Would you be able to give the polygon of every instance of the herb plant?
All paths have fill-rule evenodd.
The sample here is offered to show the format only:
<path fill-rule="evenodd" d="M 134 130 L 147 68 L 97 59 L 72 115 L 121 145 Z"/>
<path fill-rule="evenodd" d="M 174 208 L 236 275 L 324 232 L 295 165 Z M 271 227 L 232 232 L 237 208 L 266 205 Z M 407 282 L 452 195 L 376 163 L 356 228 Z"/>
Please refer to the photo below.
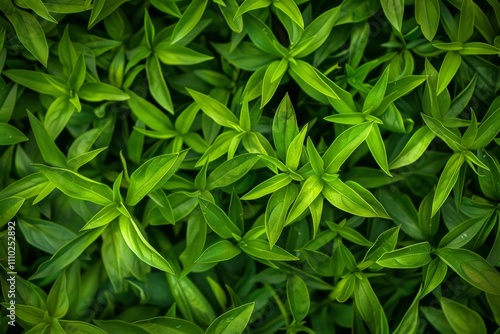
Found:
<path fill-rule="evenodd" d="M 500 118 L 500 2 L 496 0 L 313 0 L 112 0 L 76 1 L 0 0 L 0 135 L 0 243 L 2 302 L 0 325 L 3 332 L 48 333 L 327 333 L 499 333 L 500 319 Z"/>

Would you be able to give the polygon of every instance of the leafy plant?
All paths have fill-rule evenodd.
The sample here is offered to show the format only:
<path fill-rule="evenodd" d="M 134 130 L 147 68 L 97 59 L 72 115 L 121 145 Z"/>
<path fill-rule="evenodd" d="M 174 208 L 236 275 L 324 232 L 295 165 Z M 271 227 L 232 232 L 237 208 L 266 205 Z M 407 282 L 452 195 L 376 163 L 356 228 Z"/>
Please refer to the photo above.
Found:
<path fill-rule="evenodd" d="M 341 333 L 499 333 L 500 320 L 500 137 L 499 57 L 500 5 L 496 0 L 479 3 L 472 0 L 360 1 L 255 0 L 133 1 L 114 0 L 72 1 L 7 0 L 0 3 L 5 18 L 0 20 L 0 198 L 2 305 L 0 324 L 3 332 L 50 333 Z"/>

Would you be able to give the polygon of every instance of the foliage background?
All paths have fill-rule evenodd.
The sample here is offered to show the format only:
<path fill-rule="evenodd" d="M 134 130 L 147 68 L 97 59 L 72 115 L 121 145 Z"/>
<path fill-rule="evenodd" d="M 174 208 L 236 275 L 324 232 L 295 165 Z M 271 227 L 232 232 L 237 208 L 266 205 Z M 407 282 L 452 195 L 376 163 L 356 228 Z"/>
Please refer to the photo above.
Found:
<path fill-rule="evenodd" d="M 499 91 L 500 3 L 496 0 L 346 0 L 342 1 L 264 0 L 125 1 L 121 0 L 69 1 L 9 0 L 0 2 L 0 162 L 0 210 L 3 295 L 1 326 L 3 331 L 43 333 L 272 333 L 280 331 L 318 333 L 494 333 L 500 324 L 500 230 L 499 226 L 500 172 L 499 157 L 500 104 Z M 16 220 L 16 329 L 8 323 L 8 224 Z"/>

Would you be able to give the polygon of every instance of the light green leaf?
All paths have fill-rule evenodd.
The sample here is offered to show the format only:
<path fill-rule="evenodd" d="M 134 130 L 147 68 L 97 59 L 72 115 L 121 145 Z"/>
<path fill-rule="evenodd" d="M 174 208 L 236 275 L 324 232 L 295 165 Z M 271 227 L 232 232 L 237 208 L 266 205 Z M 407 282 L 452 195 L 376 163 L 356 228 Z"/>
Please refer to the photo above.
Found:
<path fill-rule="evenodd" d="M 480 256 L 470 250 L 446 248 L 441 248 L 436 250 L 436 254 L 452 269 L 462 278 L 470 284 L 479 289 L 488 293 L 496 295 L 500 295 L 500 275 L 496 269 L 494 268 Z"/>
<path fill-rule="evenodd" d="M 304 182 L 300 191 L 295 201 L 288 214 L 286 221 L 286 225 L 291 223 L 300 217 L 300 216 L 318 196 L 322 191 L 324 187 L 324 182 L 320 177 L 316 175 L 312 175 Z"/>
<path fill-rule="evenodd" d="M 426 150 L 432 141 L 435 137 L 435 135 L 427 126 L 423 126 L 417 130 L 406 144 L 403 149 L 390 164 L 389 167 L 390 169 L 394 169 L 406 166 L 411 164 L 418 160 Z"/>
<path fill-rule="evenodd" d="M 207 182 L 207 190 L 211 190 L 227 186 L 237 181 L 247 174 L 250 170 L 260 159 L 258 155 L 250 153 L 246 154 L 242 154 L 224 162 L 215 169 L 212 172 L 208 177 Z"/>
<path fill-rule="evenodd" d="M 296 323 L 298 323 L 306 317 L 309 311 L 310 304 L 310 300 L 309 293 L 307 286 L 303 279 L 299 275 L 294 275 L 288 278 L 286 286 L 287 298 L 292 314 Z"/>
<path fill-rule="evenodd" d="M 272 2 L 275 8 L 276 8 L 281 11 L 287 16 L 301 28 L 304 29 L 304 21 L 301 14 L 300 10 L 294 0 L 281 0 L 279 1 L 274 1 Z"/>
<path fill-rule="evenodd" d="M 218 234 L 221 238 L 225 239 L 232 238 L 234 234 L 240 236 L 242 231 L 237 227 L 220 207 L 204 199 L 199 198 L 199 204 L 204 218 L 207 223 L 214 232 Z"/>
<path fill-rule="evenodd" d="M 161 187 L 176 171 L 186 155 L 188 151 L 184 151 L 179 153 L 167 154 L 157 156 L 148 160 L 137 169 L 130 177 L 130 183 L 125 202 L 127 205 L 134 206 L 149 193 Z"/>
<path fill-rule="evenodd" d="M 420 26 L 422 32 L 424 36 L 428 41 L 432 41 L 437 32 L 439 26 L 440 10 L 439 0 L 415 0 L 415 17 L 417 22 Z"/>
<path fill-rule="evenodd" d="M 6 123 L 0 123 L 0 146 L 14 145 L 28 140 L 28 138 L 19 130 L 13 126 Z"/>
<path fill-rule="evenodd" d="M 40 24 L 32 14 L 18 8 L 15 8 L 14 12 L 4 13 L 12 24 L 19 40 L 28 51 L 46 67 L 47 65 L 49 50 L 45 34 Z"/>
<path fill-rule="evenodd" d="M 402 22 L 403 22 L 404 4 L 404 0 L 381 0 L 380 2 L 385 15 L 393 27 L 399 32 L 401 32 Z"/>
<path fill-rule="evenodd" d="M 451 326 L 456 333 L 463 333 L 486 334 L 487 330 L 483 320 L 481 316 L 475 311 L 458 302 L 445 298 L 441 298 L 440 302 L 445 316 Z"/>
<path fill-rule="evenodd" d="M 241 253 L 241 250 L 229 241 L 225 240 L 221 240 L 206 248 L 196 261 L 196 263 L 217 263 L 229 260 Z"/>
<path fill-rule="evenodd" d="M 448 197 L 455 184 L 458 179 L 459 172 L 462 165 L 465 161 L 464 154 L 456 152 L 450 158 L 446 164 L 437 184 L 432 206 L 432 212 L 431 217 L 435 215 L 440 208 Z"/>
<path fill-rule="evenodd" d="M 415 244 L 402 248 L 385 253 L 375 262 L 384 267 L 390 268 L 403 269 L 408 269 L 421 267 L 425 265 L 431 261 L 430 253 L 432 248 L 428 242 L 423 242 L 421 243 Z"/>
<path fill-rule="evenodd" d="M 166 84 L 160 64 L 157 56 L 149 56 L 146 61 L 146 72 L 148 80 L 150 90 L 151 94 L 158 104 L 166 110 L 173 114 L 174 110 L 173 103 L 171 97 L 170 92 Z"/>
<path fill-rule="evenodd" d="M 233 128 L 233 124 L 239 124 L 239 120 L 225 105 L 211 97 L 190 89 L 185 88 L 188 92 L 193 98 L 198 105 L 206 115 L 210 117 L 213 121 L 222 126 L 226 127 Z"/>
<path fill-rule="evenodd" d="M 323 160 L 325 164 L 325 172 L 330 173 L 337 173 L 342 165 L 354 151 L 369 135 L 373 126 L 372 123 L 361 123 L 350 128 L 338 135 L 334 141 L 323 155 Z"/>
<path fill-rule="evenodd" d="M 250 240 L 242 241 L 240 245 L 241 249 L 250 256 L 260 259 L 272 261 L 296 261 L 300 259 L 290 253 L 284 249 L 276 245 L 273 246 L 272 251 L 269 247 L 269 244 L 265 241 L 261 239 L 254 239 Z"/>
<path fill-rule="evenodd" d="M 62 152 L 59 149 L 43 125 L 31 112 L 27 111 L 29 120 L 35 136 L 36 141 L 43 158 L 45 162 L 54 166 L 61 167 L 66 167 L 66 158 Z"/>
<path fill-rule="evenodd" d="M 202 329 L 192 322 L 178 318 L 162 317 L 153 318 L 137 321 L 133 324 L 140 326 L 150 333 L 181 334 L 203 334 L 204 332 Z"/>
<path fill-rule="evenodd" d="M 120 230 L 125 241 L 134 254 L 141 260 L 147 264 L 158 269 L 168 273 L 174 273 L 173 269 L 169 262 L 156 250 L 150 245 L 132 218 L 121 215 L 119 220 Z"/>
<path fill-rule="evenodd" d="M 288 174 L 282 173 L 276 175 L 265 181 L 256 186 L 241 198 L 243 200 L 252 200 L 260 198 L 266 195 L 271 194 L 284 187 L 293 181 Z"/>
<path fill-rule="evenodd" d="M 208 0 L 193 0 L 189 5 L 184 12 L 180 19 L 175 26 L 172 35 L 171 39 L 171 43 L 174 44 L 181 40 L 197 25 L 203 14 L 207 5 Z"/>
<path fill-rule="evenodd" d="M 171 121 L 166 114 L 149 102 L 131 91 L 127 91 L 130 96 L 128 103 L 131 110 L 134 114 L 137 117 L 149 127 L 154 130 L 162 132 L 163 131 L 171 131 L 175 129 Z"/>
<path fill-rule="evenodd" d="M 69 308 L 69 302 L 68 295 L 66 289 L 66 275 L 64 271 L 57 279 L 51 288 L 47 298 L 47 309 L 50 315 L 56 318 L 63 318 L 66 314 Z"/>
<path fill-rule="evenodd" d="M 35 273 L 30 278 L 30 280 L 48 277 L 62 270 L 76 260 L 104 231 L 105 227 L 102 227 L 81 233 L 62 247 L 48 260 L 39 265 Z"/>
<path fill-rule="evenodd" d="M 278 240 L 285 225 L 285 219 L 288 211 L 293 202 L 296 198 L 299 192 L 298 188 L 292 183 L 287 186 L 273 193 L 268 202 L 265 213 L 265 225 L 267 237 L 272 248 Z"/>
<path fill-rule="evenodd" d="M 461 64 L 461 57 L 458 52 L 450 51 L 445 55 L 443 62 L 439 71 L 436 94 L 438 95 L 441 94 L 451 81 L 457 72 Z"/>
<path fill-rule="evenodd" d="M 211 334 L 234 333 L 243 333 L 249 322 L 255 305 L 253 302 L 242 305 L 231 310 L 226 312 L 215 319 L 206 330 L 205 334 Z"/>
<path fill-rule="evenodd" d="M 75 172 L 62 168 L 50 167 L 39 164 L 34 164 L 34 167 L 44 174 L 58 189 L 68 196 L 76 199 L 89 201 L 101 205 L 107 205 L 112 201 L 113 195 L 112 190 L 106 185 L 83 176 Z"/>

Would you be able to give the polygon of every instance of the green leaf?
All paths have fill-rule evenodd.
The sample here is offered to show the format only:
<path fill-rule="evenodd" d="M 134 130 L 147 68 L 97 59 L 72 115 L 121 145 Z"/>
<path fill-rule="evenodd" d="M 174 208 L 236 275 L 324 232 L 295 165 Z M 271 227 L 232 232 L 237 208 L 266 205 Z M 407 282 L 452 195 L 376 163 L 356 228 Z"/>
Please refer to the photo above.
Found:
<path fill-rule="evenodd" d="M 240 254 L 241 250 L 229 241 L 225 240 L 221 240 L 206 248 L 200 256 L 196 261 L 196 263 L 217 263 L 229 260 Z"/>
<path fill-rule="evenodd" d="M 370 329 L 372 333 L 389 333 L 388 324 L 384 310 L 372 288 L 367 278 L 363 274 L 363 278 L 356 281 L 356 285 L 354 291 L 354 297 L 356 306 L 363 319 Z"/>
<path fill-rule="evenodd" d="M 375 159 L 375 160 L 380 167 L 387 175 L 392 176 L 389 171 L 389 167 L 388 164 L 386 151 L 384 142 L 378 126 L 377 125 L 373 125 L 369 134 L 367 138 L 366 137 L 366 142 L 368 146 L 370 151 Z"/>
<path fill-rule="evenodd" d="M 227 186 L 237 181 L 247 174 L 250 170 L 260 159 L 258 155 L 249 153 L 240 155 L 224 162 L 212 171 L 207 180 L 207 190 L 211 190 Z"/>
<path fill-rule="evenodd" d="M 470 146 L 471 149 L 477 149 L 484 148 L 496 137 L 500 130 L 500 105 L 494 109 L 490 109 L 485 117 L 481 123 L 477 131 L 477 136 L 475 140 L 473 145 Z"/>
<path fill-rule="evenodd" d="M 125 241 L 128 246 L 137 257 L 145 263 L 151 266 L 168 273 L 175 273 L 169 262 L 156 250 L 151 246 L 143 235 L 136 223 L 131 217 L 126 217 L 125 215 L 121 215 L 119 220 L 120 230 Z"/>
<path fill-rule="evenodd" d="M 0 146 L 5 145 L 14 145 L 21 142 L 27 141 L 28 139 L 22 132 L 13 126 L 5 123 L 0 123 L 0 134 L 1 132 L 0 141 Z"/>
<path fill-rule="evenodd" d="M 108 224 L 118 217 L 121 214 L 116 203 L 110 203 L 98 212 L 83 226 L 81 230 L 91 229 L 103 226 Z"/>
<path fill-rule="evenodd" d="M 270 0 L 245 0 L 239 7 L 234 17 L 237 18 L 243 15 L 244 14 L 257 9 L 264 8 L 265 8 L 271 5 L 272 1 Z"/>
<path fill-rule="evenodd" d="M 337 19 L 341 10 L 341 6 L 337 6 L 324 12 L 313 20 L 310 24 L 308 24 L 303 33 L 301 38 L 301 42 L 312 38 L 311 42 L 309 42 L 309 46 L 303 50 L 303 51 L 296 55 L 297 58 L 303 58 L 317 50 L 327 39 L 329 36 L 333 27 L 337 21 Z"/>
<path fill-rule="evenodd" d="M 26 217 L 18 221 L 20 229 L 27 242 L 31 245 L 48 253 L 53 254 L 61 248 L 68 242 L 75 237 L 75 234 L 65 227 L 59 224 L 44 220 Z"/>
<path fill-rule="evenodd" d="M 139 167 L 130 177 L 130 183 L 125 202 L 127 205 L 134 206 L 149 193 L 163 186 L 163 185 L 176 171 L 186 155 L 187 151 L 178 153 L 166 154 L 157 156 L 148 160 Z"/>
<path fill-rule="evenodd" d="M 452 269 L 463 279 L 475 287 L 490 294 L 500 295 L 500 275 L 496 269 L 495 269 L 479 255 L 468 250 L 463 249 L 441 248 L 436 250 L 436 254 Z"/>
<path fill-rule="evenodd" d="M 435 137 L 435 135 L 428 127 L 424 126 L 415 131 L 415 132 L 406 144 L 403 149 L 390 164 L 389 167 L 390 169 L 394 169 L 406 166 L 411 164 L 418 160 L 424 153 L 432 141 Z"/>
<path fill-rule="evenodd" d="M 463 246 L 473 239 L 476 235 L 483 227 L 490 217 L 474 217 L 467 220 L 461 223 L 456 226 L 445 235 L 444 235 L 439 244 L 439 247 L 442 248 L 446 247 L 449 248 L 459 248 Z"/>
<path fill-rule="evenodd" d="M 334 206 L 344 211 L 358 216 L 367 217 L 384 217 L 386 213 L 380 212 L 373 207 L 359 194 L 352 188 L 338 178 L 327 179 L 323 178 L 324 182 L 324 186 L 322 190 L 322 195 Z"/>
<path fill-rule="evenodd" d="M 86 65 L 84 56 L 82 51 L 82 53 L 80 53 L 74 64 L 73 69 L 69 77 L 68 81 L 68 85 L 74 92 L 78 92 L 83 84 L 85 80 L 86 72 Z"/>
<path fill-rule="evenodd" d="M 295 114 L 289 95 L 286 94 L 279 105 L 277 109 L 273 120 L 272 131 L 274 144 L 276 148 L 278 157 L 282 160 L 285 159 L 287 150 L 293 140 L 297 135 L 299 131 Z"/>
<path fill-rule="evenodd" d="M 429 116 L 422 114 L 424 121 L 429 128 L 432 132 L 446 143 L 452 150 L 456 151 L 463 151 L 465 148 L 461 145 L 461 141 L 460 137 L 450 130 L 445 127 L 439 120 Z"/>
<path fill-rule="evenodd" d="M 337 136 L 334 141 L 323 155 L 323 159 L 325 166 L 325 172 L 330 173 L 337 173 L 342 165 L 354 151 L 369 135 L 373 126 L 372 123 L 362 123 L 351 127 Z"/>
<path fill-rule="evenodd" d="M 281 0 L 279 1 L 274 1 L 271 3 L 275 6 L 274 7 L 281 11 L 287 16 L 295 23 L 301 28 L 304 29 L 304 21 L 301 13 L 300 10 L 294 0 Z"/>
<path fill-rule="evenodd" d="M 65 94 L 69 89 L 62 83 L 57 80 L 50 80 L 51 76 L 47 74 L 41 72 L 24 70 L 22 69 L 11 69 L 2 71 L 2 74 L 9 78 L 11 80 L 23 86 L 27 87 L 31 90 L 44 94 L 55 96 L 59 96 Z"/>
<path fill-rule="evenodd" d="M 309 293 L 307 286 L 303 279 L 299 275 L 292 275 L 287 281 L 286 287 L 287 297 L 288 302 L 295 322 L 298 323 L 306 317 L 309 311 L 310 304 L 310 300 Z"/>
<path fill-rule="evenodd" d="M 238 33 L 242 33 L 244 25 L 243 24 L 243 19 L 239 17 L 236 17 L 237 10 L 239 9 L 237 0 L 226 0 L 225 7 L 223 5 L 219 5 L 219 9 L 220 9 L 223 15 L 226 22 L 233 32 Z"/>
<path fill-rule="evenodd" d="M 434 258 L 429 264 L 425 273 L 425 277 L 423 289 L 419 295 L 419 299 L 421 299 L 425 296 L 430 293 L 440 285 L 446 277 L 447 271 L 447 265 L 442 261 L 438 258 Z"/>
<path fill-rule="evenodd" d="M 479 160 L 489 168 L 489 171 L 481 168 L 480 173 L 481 177 L 478 178 L 481 190 L 484 195 L 492 199 L 500 199 L 500 184 L 498 184 L 498 180 L 500 180 L 500 164 L 497 159 L 497 158 L 491 155 L 485 150 L 477 150 L 477 156 Z"/>
<path fill-rule="evenodd" d="M 45 325 L 43 320 L 44 318 L 45 311 L 42 309 L 28 305 L 24 305 L 20 304 L 15 306 L 16 308 L 16 317 L 25 322 L 32 325 L 39 324 L 41 323 Z M 6 301 L 1 304 L 6 308 L 11 306 Z"/>
<path fill-rule="evenodd" d="M 199 204 L 204 218 L 207 223 L 214 232 L 218 234 L 221 238 L 225 239 L 232 238 L 233 234 L 241 236 L 241 232 L 239 228 L 234 224 L 222 209 L 218 206 L 204 199 L 199 198 Z"/>
<path fill-rule="evenodd" d="M 208 0 L 193 0 L 189 5 L 184 12 L 180 19 L 175 26 L 172 35 L 171 39 L 171 43 L 174 44 L 181 40 L 197 25 L 203 14 L 207 5 Z"/>
<path fill-rule="evenodd" d="M 163 63 L 169 65 L 192 65 L 207 61 L 213 59 L 213 57 L 203 54 L 183 46 L 177 45 L 172 45 L 161 43 L 155 47 L 155 56 Z"/>
<path fill-rule="evenodd" d="M 151 94 L 158 104 L 163 108 L 173 114 L 174 110 L 173 104 L 170 93 L 165 81 L 161 67 L 157 56 L 149 56 L 146 61 L 146 72 L 148 80 L 150 90 Z M 130 99 L 128 103 L 133 102 Z"/>
<path fill-rule="evenodd" d="M 68 196 L 76 199 L 89 201 L 104 206 L 112 202 L 113 194 L 111 189 L 107 185 L 100 183 L 69 170 L 61 168 L 50 167 L 39 164 L 34 164 L 35 169 L 36 168 L 42 173 L 61 191 Z"/>
<path fill-rule="evenodd" d="M 439 26 L 440 10 L 439 0 L 415 0 L 415 17 L 417 22 L 420 26 L 422 32 L 424 36 L 428 41 L 432 41 L 437 32 Z"/>
<path fill-rule="evenodd" d="M 303 184 L 301 189 L 293 205 L 290 210 L 286 219 L 286 225 L 291 223 L 300 217 L 300 216 L 318 196 L 322 191 L 324 186 L 324 182 L 318 175 L 313 175 L 307 179 Z"/>
<path fill-rule="evenodd" d="M 61 248 L 48 260 L 39 265 L 35 273 L 30 278 L 30 280 L 39 279 L 51 276 L 65 268 L 76 260 L 104 231 L 105 227 L 102 227 L 81 233 L 67 243 Z"/>
<path fill-rule="evenodd" d="M 298 168 L 300 161 L 304 141 L 308 128 L 307 123 L 298 134 L 294 138 L 290 143 L 286 151 L 286 155 L 285 162 L 286 160 L 286 165 L 290 170 L 294 171 Z"/>
<path fill-rule="evenodd" d="M 66 158 L 62 152 L 59 149 L 43 125 L 31 112 L 27 111 L 30 123 L 34 133 L 36 141 L 43 158 L 45 162 L 54 166 L 61 167 L 66 167 Z"/>
<path fill-rule="evenodd" d="M 265 241 L 261 239 L 245 240 L 240 245 L 242 250 L 249 255 L 256 258 L 265 260 L 274 261 L 295 261 L 299 260 L 299 259 L 284 249 L 276 245 L 274 245 L 272 249 L 273 250 L 269 249 L 269 244 Z"/>
<path fill-rule="evenodd" d="M 474 27 L 474 20 L 475 16 L 470 14 L 474 12 L 474 2 L 470 0 L 463 0 L 461 4 L 460 13 L 460 18 L 458 26 L 457 35 L 456 41 L 463 43 L 469 39 L 473 33 Z"/>
<path fill-rule="evenodd" d="M 403 318 L 393 333 L 393 334 L 397 334 L 416 333 L 419 323 L 418 309 L 419 301 L 418 299 L 415 299 L 408 310 L 406 312 Z"/>
<path fill-rule="evenodd" d="M 368 263 L 368 266 L 370 266 L 378 260 L 384 254 L 391 251 L 395 248 L 398 238 L 399 231 L 400 227 L 393 227 L 381 233 L 377 238 L 375 242 L 370 248 L 367 252 L 362 262 L 363 263 Z"/>
<path fill-rule="evenodd" d="M 408 269 L 421 267 L 425 265 L 431 261 L 430 253 L 432 248 L 428 242 L 423 242 L 421 243 L 415 244 L 402 248 L 384 253 L 376 262 L 378 264 L 384 267 L 390 268 L 403 269 Z"/>
<path fill-rule="evenodd" d="M 446 164 L 437 184 L 432 206 L 432 212 L 431 217 L 435 215 L 440 208 L 448 197 L 458 178 L 459 173 L 461 167 L 465 160 L 463 153 L 455 152 L 450 158 Z"/>
<path fill-rule="evenodd" d="M 439 72 L 438 78 L 437 89 L 436 94 L 439 95 L 448 85 L 450 83 L 457 72 L 461 64 L 461 57 L 459 53 L 453 51 L 449 51 L 445 56 Z"/>
<path fill-rule="evenodd" d="M 129 0 L 96 0 L 93 4 L 91 13 L 88 25 L 88 29 L 90 29 L 99 22 L 107 17 L 112 13 L 122 4 Z"/>
<path fill-rule="evenodd" d="M 445 298 L 441 298 L 440 301 L 443 312 L 446 318 L 453 329 L 457 333 L 469 333 L 486 334 L 487 330 L 483 320 L 481 316 L 475 311 L 458 302 Z"/>
<path fill-rule="evenodd" d="M 330 87 L 326 80 L 330 80 L 329 79 L 318 74 L 318 71 L 314 67 L 307 63 L 301 60 L 297 60 L 294 62 L 290 62 L 290 69 L 292 73 L 299 77 L 303 79 L 305 83 L 313 89 L 327 97 L 334 99 L 340 99 L 336 92 Z"/>
<path fill-rule="evenodd" d="M 378 108 L 384 97 L 387 86 L 389 75 L 389 67 L 387 67 L 382 74 L 377 82 L 370 91 L 367 96 L 363 104 L 362 111 L 363 113 L 367 113 L 372 110 L 376 110 Z"/>
<path fill-rule="evenodd" d="M 49 50 L 45 34 L 40 24 L 32 14 L 17 8 L 13 12 L 5 14 L 14 27 L 16 34 L 19 40 L 28 51 L 39 61 L 46 67 L 47 65 Z"/>
<path fill-rule="evenodd" d="M 60 96 L 50 105 L 44 120 L 44 126 L 51 139 L 55 140 L 64 129 L 73 114 L 75 107 L 66 96 Z"/>
<path fill-rule="evenodd" d="M 299 192 L 296 186 L 292 183 L 287 186 L 273 193 L 268 201 L 265 213 L 265 225 L 267 237 L 272 248 L 278 240 L 286 223 L 285 219 L 288 211 L 293 202 L 296 198 Z"/>
<path fill-rule="evenodd" d="M 9 222 L 17 214 L 19 210 L 22 206 L 25 200 L 23 198 L 15 197 L 8 197 L 6 198 L 0 199 L 0 226 L 2 226 Z"/>
<path fill-rule="evenodd" d="M 68 333 L 94 334 L 105 334 L 106 332 L 96 326 L 86 322 L 78 321 L 59 320 L 59 323 L 64 330 Z"/>
<path fill-rule="evenodd" d="M 98 82 L 86 82 L 79 88 L 78 94 L 81 99 L 91 102 L 114 101 L 123 101 L 127 100 L 131 97 L 118 88 L 106 83 Z"/>
<path fill-rule="evenodd" d="M 393 27 L 399 32 L 401 32 L 402 24 L 403 20 L 404 6 L 404 0 L 381 0 L 380 2 L 385 15 Z"/>
<path fill-rule="evenodd" d="M 231 310 L 226 312 L 215 319 L 206 330 L 205 334 L 233 333 L 243 333 L 245 330 L 250 320 L 255 304 L 253 302 L 242 305 Z"/>
<path fill-rule="evenodd" d="M 50 315 L 56 318 L 63 318 L 66 314 L 69 308 L 69 304 L 68 295 L 66 289 L 66 275 L 64 271 L 57 279 L 51 289 L 48 295 L 47 300 L 47 309 Z"/>
<path fill-rule="evenodd" d="M 267 68 L 262 82 L 261 105 L 261 109 L 270 101 L 279 85 L 283 76 L 286 71 L 288 67 L 288 60 L 284 58 L 279 61 L 277 60 L 271 63 Z"/>
<path fill-rule="evenodd" d="M 266 195 L 274 193 L 280 189 L 286 186 L 292 182 L 292 180 L 288 174 L 282 173 L 274 176 L 258 185 L 251 190 L 240 199 L 245 200 L 252 200 L 260 198 Z"/>
<path fill-rule="evenodd" d="M 185 320 L 176 318 L 164 317 L 157 317 L 153 318 L 137 321 L 133 324 L 140 326 L 150 333 L 181 334 L 203 334 L 204 332 L 202 329 L 192 322 Z"/>
<path fill-rule="evenodd" d="M 158 131 L 171 131 L 175 129 L 171 121 L 166 114 L 149 102 L 131 91 L 127 91 L 131 98 L 128 101 L 129 106 L 134 115 L 139 118 L 142 122 L 152 129 Z"/>
<path fill-rule="evenodd" d="M 239 124 L 238 118 L 224 105 L 218 101 L 208 96 L 193 90 L 185 88 L 188 92 L 193 98 L 203 112 L 208 116 L 215 122 L 220 125 L 226 127 L 233 128 L 233 124 Z"/>
<path fill-rule="evenodd" d="M 310 163 L 311 163 L 311 167 L 312 167 L 315 174 L 319 176 L 323 175 L 324 171 L 324 163 L 316 148 L 309 137 L 307 141 L 306 147 Z"/>
<path fill-rule="evenodd" d="M 9 122 L 14 111 L 15 106 L 17 98 L 18 84 L 14 84 L 5 87 L 3 92 L 6 92 L 9 86 L 11 86 L 7 94 L 5 95 L 3 100 L 0 100 L 0 123 L 5 123 Z"/>
<path fill-rule="evenodd" d="M 94 320 L 94 322 L 106 332 L 109 333 L 117 332 L 125 334 L 148 334 L 149 332 L 142 328 L 134 324 L 130 323 L 120 320 Z"/>

